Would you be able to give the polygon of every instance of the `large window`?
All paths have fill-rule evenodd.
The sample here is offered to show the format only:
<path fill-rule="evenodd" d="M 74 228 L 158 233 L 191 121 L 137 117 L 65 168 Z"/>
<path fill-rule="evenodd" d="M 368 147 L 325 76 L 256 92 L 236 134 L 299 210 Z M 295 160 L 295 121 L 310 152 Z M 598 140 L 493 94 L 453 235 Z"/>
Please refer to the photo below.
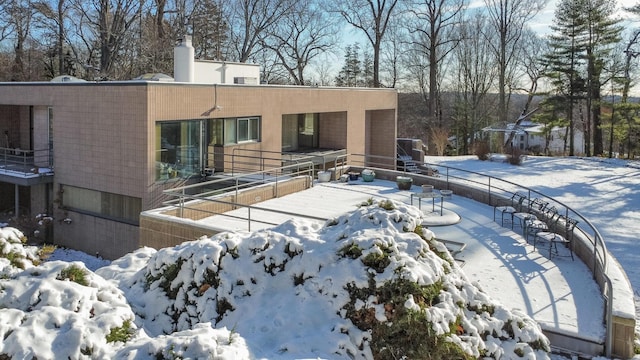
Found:
<path fill-rule="evenodd" d="M 61 185 L 62 199 L 62 203 L 63 207 L 70 210 L 127 223 L 135 225 L 139 225 L 139 215 L 141 211 L 141 199 L 124 195 L 93 190 L 67 185 Z"/>
<path fill-rule="evenodd" d="M 201 174 L 206 154 L 211 155 L 215 146 L 233 145 L 237 144 L 260 141 L 260 117 L 246 117 L 242 118 L 229 118 L 198 120 L 172 121 L 156 122 L 156 148 L 157 180 L 164 180 L 174 178 L 182 178 Z"/>
<path fill-rule="evenodd" d="M 307 113 L 305 114 L 293 114 L 283 115 L 282 120 L 282 151 L 298 151 L 304 149 L 315 148 L 319 147 L 319 113 Z"/>
<path fill-rule="evenodd" d="M 201 143 L 202 121 L 198 120 L 192 120 L 190 121 L 162 122 L 157 123 L 156 128 L 156 141 L 157 147 L 156 157 L 158 176 L 159 179 L 165 179 L 179 177 L 183 178 L 201 173 L 201 162 L 202 154 Z"/>

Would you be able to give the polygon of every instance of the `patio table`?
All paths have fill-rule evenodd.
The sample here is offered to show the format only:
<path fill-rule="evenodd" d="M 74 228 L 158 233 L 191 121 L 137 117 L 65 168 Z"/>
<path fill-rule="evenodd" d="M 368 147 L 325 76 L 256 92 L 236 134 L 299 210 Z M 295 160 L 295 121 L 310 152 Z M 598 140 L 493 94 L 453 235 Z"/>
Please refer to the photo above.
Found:
<path fill-rule="evenodd" d="M 411 193 L 410 198 L 411 205 L 413 205 L 413 200 L 415 196 L 418 200 L 418 206 L 421 210 L 421 203 L 422 199 L 432 199 L 432 212 L 435 212 L 435 205 L 436 199 L 440 199 L 440 216 L 444 215 L 443 214 L 443 202 L 444 196 L 438 191 L 430 191 L 432 192 Z"/>

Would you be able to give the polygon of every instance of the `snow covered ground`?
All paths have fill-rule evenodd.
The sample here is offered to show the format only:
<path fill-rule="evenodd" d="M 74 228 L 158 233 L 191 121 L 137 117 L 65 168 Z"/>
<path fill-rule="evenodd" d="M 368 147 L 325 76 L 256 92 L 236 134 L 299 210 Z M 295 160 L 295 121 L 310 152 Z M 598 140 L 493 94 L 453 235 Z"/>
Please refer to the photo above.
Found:
<path fill-rule="evenodd" d="M 476 156 L 461 156 L 459 157 L 425 157 L 425 163 L 445 165 L 456 168 L 473 171 L 507 180 L 536 190 L 546 195 L 557 199 L 577 210 L 597 227 L 606 242 L 609 251 L 623 267 L 635 292 L 637 327 L 640 331 L 640 273 L 640 242 L 637 237 L 640 232 L 640 162 L 615 159 L 554 157 L 528 157 L 520 167 L 498 161 L 479 161 Z"/>

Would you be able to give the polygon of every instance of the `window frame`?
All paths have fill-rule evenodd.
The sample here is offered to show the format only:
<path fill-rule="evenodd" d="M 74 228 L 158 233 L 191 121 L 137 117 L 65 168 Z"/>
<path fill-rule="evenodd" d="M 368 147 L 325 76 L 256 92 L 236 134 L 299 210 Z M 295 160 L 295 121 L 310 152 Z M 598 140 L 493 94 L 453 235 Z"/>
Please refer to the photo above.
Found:
<path fill-rule="evenodd" d="M 253 142 L 260 142 L 260 117 L 244 117 L 236 119 L 236 144 L 248 143 Z M 246 123 L 246 130 L 247 134 L 246 139 L 240 139 L 240 133 L 243 123 Z M 255 132 L 257 134 L 252 134 Z"/>

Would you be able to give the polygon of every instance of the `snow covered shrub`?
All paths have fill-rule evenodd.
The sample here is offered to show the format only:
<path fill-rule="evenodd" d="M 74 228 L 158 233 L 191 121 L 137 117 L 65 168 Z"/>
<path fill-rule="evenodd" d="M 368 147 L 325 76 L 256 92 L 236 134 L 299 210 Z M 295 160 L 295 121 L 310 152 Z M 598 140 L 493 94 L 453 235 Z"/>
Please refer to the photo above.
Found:
<path fill-rule="evenodd" d="M 21 231 L 25 236 L 25 241 L 27 237 L 31 244 L 39 244 L 44 242 L 45 240 L 46 229 L 51 227 L 53 222 L 53 218 L 46 214 L 41 213 L 37 214 L 27 214 L 14 217 L 10 220 L 10 224 Z"/>
<path fill-rule="evenodd" d="M 395 209 L 394 202 L 390 200 L 382 200 L 381 202 L 380 200 L 379 206 L 384 209 L 390 211 Z"/>
<path fill-rule="evenodd" d="M 69 266 L 62 269 L 60 273 L 57 278 L 59 280 L 68 280 L 79 284 L 84 286 L 88 286 L 87 274 L 86 270 L 76 265 L 73 264 Z"/>
<path fill-rule="evenodd" d="M 362 249 L 356 244 L 351 243 L 353 244 L 348 244 L 341 248 L 338 252 L 338 254 L 342 257 L 348 257 L 352 259 L 354 259 L 359 258 L 362 254 Z"/>
<path fill-rule="evenodd" d="M 0 354 L 16 359 L 28 358 L 49 359 L 92 359 L 112 358 L 115 344 L 106 342 L 112 329 L 126 327 L 124 323 L 129 322 L 131 331 L 136 329 L 132 322 L 135 317 L 122 292 L 109 282 L 85 268 L 83 263 L 68 263 L 60 261 L 53 261 L 29 268 L 0 281 L 0 340 Z M 58 281 L 59 275 L 72 266 L 84 272 L 86 284 L 82 285 L 72 281 Z"/>
<path fill-rule="evenodd" d="M 358 328 L 364 331 L 371 331 L 370 345 L 375 359 L 397 359 L 404 358 L 427 359 L 473 359 L 474 357 L 464 351 L 462 347 L 447 340 L 447 334 L 438 334 L 435 330 L 426 313 L 421 308 L 435 306 L 439 301 L 439 296 L 444 284 L 440 281 L 433 284 L 421 286 L 413 282 L 405 280 L 394 280 L 386 283 L 380 287 L 376 287 L 375 281 L 370 283 L 372 287 L 363 289 L 347 285 L 347 290 L 350 295 L 350 302 L 345 305 L 346 315 Z M 365 305 L 367 301 L 373 303 L 369 306 Z M 452 331 L 459 329 L 454 326 Z M 459 322 L 459 316 L 455 323 Z"/>
<path fill-rule="evenodd" d="M 136 338 L 125 347 L 118 351 L 113 358 L 118 359 L 217 359 L 224 360 L 228 359 L 239 360 L 252 358 L 245 340 L 236 333 L 225 328 L 213 329 L 209 322 L 196 325 L 191 329 L 169 335 L 163 335 L 153 338 Z"/>
<path fill-rule="evenodd" d="M 363 264 L 379 273 L 383 272 L 391 262 L 389 255 L 393 252 L 383 244 L 375 244 L 375 245 L 362 260 Z"/>
<path fill-rule="evenodd" d="M 117 327 L 111 328 L 109 333 L 106 338 L 107 343 L 119 342 L 123 342 L 124 343 L 131 339 L 135 331 L 135 330 L 132 326 L 131 320 L 125 320 L 122 325 Z"/>
<path fill-rule="evenodd" d="M 33 263 L 38 261 L 37 250 L 33 247 L 28 247 L 24 245 L 26 242 L 26 237 L 17 229 L 10 227 L 0 228 L 0 278 L 9 276 L 9 275 L 26 268 L 33 266 Z"/>
<path fill-rule="evenodd" d="M 210 332 L 211 327 L 236 329 L 239 339 L 250 339 L 254 358 L 356 358 L 369 359 L 421 358 L 462 359 L 483 357 L 516 358 L 516 353 L 545 360 L 548 342 L 537 325 L 525 316 L 512 313 L 493 301 L 468 281 L 443 244 L 437 241 L 430 230 L 422 227 L 422 212 L 415 207 L 389 200 L 367 202 L 351 212 L 326 222 L 323 226 L 303 220 L 292 220 L 275 227 L 255 232 L 229 232 L 163 249 L 149 255 L 148 262 L 135 273 L 118 280 L 137 316 L 137 323 L 152 339 L 132 340 L 123 356 L 146 351 L 160 358 L 180 356 L 195 349 L 173 341 L 192 331 Z M 101 270 L 100 273 L 114 273 L 115 269 Z"/>
<path fill-rule="evenodd" d="M 511 148 L 511 153 L 507 155 L 507 161 L 512 165 L 522 165 L 522 162 L 524 154 L 519 148 Z"/>

